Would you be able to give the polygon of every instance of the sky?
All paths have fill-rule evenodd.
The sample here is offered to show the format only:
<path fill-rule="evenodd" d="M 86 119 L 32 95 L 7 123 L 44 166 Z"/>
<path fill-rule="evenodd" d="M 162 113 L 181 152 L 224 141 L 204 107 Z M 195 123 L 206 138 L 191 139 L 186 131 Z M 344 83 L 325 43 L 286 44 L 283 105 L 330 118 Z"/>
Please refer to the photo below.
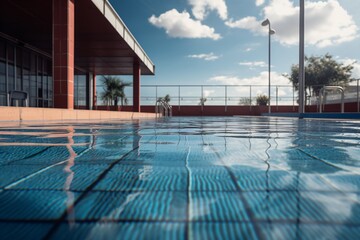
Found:
<path fill-rule="evenodd" d="M 261 22 L 267 18 L 271 21 L 271 26 L 276 32 L 271 38 L 271 81 L 273 85 L 290 85 L 289 80 L 282 75 L 289 72 L 292 64 L 297 64 L 299 60 L 299 48 L 298 44 L 299 34 L 299 0 L 109 0 L 113 6 L 155 65 L 156 69 L 155 76 L 142 76 L 142 84 L 171 85 L 214 85 L 218 84 L 241 85 L 268 85 L 268 27 L 261 26 Z M 360 15 L 358 11 L 360 7 L 360 0 L 305 0 L 305 55 L 310 56 L 321 56 L 329 53 L 341 62 L 354 65 L 353 78 L 360 78 Z"/>

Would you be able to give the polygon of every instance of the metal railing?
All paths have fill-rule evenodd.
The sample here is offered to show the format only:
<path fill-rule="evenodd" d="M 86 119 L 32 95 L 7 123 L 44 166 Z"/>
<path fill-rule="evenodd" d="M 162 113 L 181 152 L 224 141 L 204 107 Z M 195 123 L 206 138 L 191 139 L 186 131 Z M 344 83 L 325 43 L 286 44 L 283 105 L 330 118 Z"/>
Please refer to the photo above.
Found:
<path fill-rule="evenodd" d="M 176 105 L 179 107 L 187 105 L 187 106 L 202 105 L 202 101 L 205 99 L 204 105 L 223 106 L 230 106 L 243 105 L 252 106 L 256 105 L 256 97 L 261 94 L 267 95 L 268 85 L 142 85 L 141 88 L 142 93 L 141 100 L 141 105 L 150 105 L 159 98 L 168 94 L 171 96 L 172 105 Z M 285 85 L 277 85 L 271 87 L 271 95 L 275 97 L 270 100 L 272 106 L 289 105 L 297 106 L 297 95 L 293 86 Z"/>
<path fill-rule="evenodd" d="M 320 101 L 319 112 L 322 113 L 324 105 L 326 101 L 326 93 L 329 91 L 340 91 L 341 95 L 341 113 L 344 113 L 344 89 L 342 87 L 338 86 L 324 86 L 320 91 L 320 97 L 319 95 Z"/>
<path fill-rule="evenodd" d="M 141 85 L 141 106 L 153 106 L 157 99 L 168 94 L 171 98 L 171 103 L 180 109 L 183 106 L 192 106 L 201 105 L 202 100 L 206 99 L 204 105 L 223 106 L 226 110 L 228 106 L 237 106 L 242 105 L 251 107 L 257 105 L 256 99 L 259 94 L 267 95 L 268 91 L 268 85 Z M 290 85 L 272 85 L 270 89 L 271 93 L 270 105 L 274 108 L 281 106 L 298 106 L 298 93 L 294 86 Z M 344 103 L 350 102 L 357 103 L 357 111 L 360 112 L 360 101 L 359 92 L 360 94 L 359 84 L 360 78 L 355 83 L 350 86 L 344 88 Z M 319 105 L 319 97 L 308 91 L 306 100 L 306 105 Z M 341 103 L 341 96 L 338 94 L 332 94 L 330 91 L 327 95 L 326 104 Z M 128 101 L 128 105 L 132 105 L 132 87 L 127 87 L 125 91 Z M 100 96 L 103 86 L 97 85 L 98 92 L 97 95 Z M 101 98 L 98 98 L 97 105 L 99 106 L 103 105 Z M 320 90 L 325 85 L 313 86 Z"/>
<path fill-rule="evenodd" d="M 162 99 L 158 99 L 156 102 L 155 108 L 156 118 L 164 116 L 165 117 L 172 117 L 172 106 Z"/>

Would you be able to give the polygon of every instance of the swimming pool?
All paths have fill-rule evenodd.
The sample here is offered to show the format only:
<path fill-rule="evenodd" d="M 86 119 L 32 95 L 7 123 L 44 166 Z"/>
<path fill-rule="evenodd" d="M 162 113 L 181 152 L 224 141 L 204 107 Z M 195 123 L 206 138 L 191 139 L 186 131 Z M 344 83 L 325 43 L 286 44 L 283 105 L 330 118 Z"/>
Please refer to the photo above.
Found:
<path fill-rule="evenodd" d="M 66 124 L 49 123 L 45 124 L 31 123 L 25 125 L 0 127 L 0 235 L 3 239 L 214 239 L 358 239 L 360 235 L 360 121 L 302 120 L 289 118 L 237 117 L 218 118 L 202 117 L 196 118 L 172 118 L 168 119 Z"/>

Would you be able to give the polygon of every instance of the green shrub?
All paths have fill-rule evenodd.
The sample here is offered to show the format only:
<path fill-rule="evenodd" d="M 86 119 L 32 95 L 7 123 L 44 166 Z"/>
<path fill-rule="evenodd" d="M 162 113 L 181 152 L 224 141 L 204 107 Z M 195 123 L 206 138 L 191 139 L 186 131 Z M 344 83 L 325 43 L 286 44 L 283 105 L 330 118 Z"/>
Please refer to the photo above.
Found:
<path fill-rule="evenodd" d="M 268 96 L 261 94 L 256 97 L 256 101 L 257 105 L 266 106 L 268 104 L 269 100 Z"/>

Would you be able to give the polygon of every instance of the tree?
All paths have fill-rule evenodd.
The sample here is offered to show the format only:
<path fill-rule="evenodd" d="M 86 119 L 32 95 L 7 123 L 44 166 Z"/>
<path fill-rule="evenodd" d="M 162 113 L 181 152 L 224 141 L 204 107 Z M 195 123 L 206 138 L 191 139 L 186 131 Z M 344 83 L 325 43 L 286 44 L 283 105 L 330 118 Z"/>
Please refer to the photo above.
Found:
<path fill-rule="evenodd" d="M 268 104 L 269 98 L 265 95 L 261 94 L 256 97 L 256 101 L 257 105 L 266 106 Z"/>
<path fill-rule="evenodd" d="M 124 90 L 126 86 L 131 86 L 131 83 L 127 83 L 120 79 L 120 78 L 112 76 L 103 76 L 102 80 L 104 87 L 104 91 L 101 96 L 102 100 L 108 105 L 110 104 L 108 103 L 114 103 L 114 106 L 118 106 L 118 100 L 120 97 L 122 107 L 125 104 L 123 103 L 127 104 L 127 99 Z"/>
<path fill-rule="evenodd" d="M 312 94 L 318 95 L 321 88 L 326 85 L 347 86 L 350 82 L 354 80 L 351 76 L 352 74 L 353 64 L 347 65 L 342 63 L 338 63 L 329 53 L 324 56 L 319 57 L 317 56 L 305 57 L 305 87 L 308 91 L 314 93 Z M 284 74 L 292 83 L 297 91 L 299 87 L 299 65 L 297 64 L 291 66 L 291 75 Z"/>

